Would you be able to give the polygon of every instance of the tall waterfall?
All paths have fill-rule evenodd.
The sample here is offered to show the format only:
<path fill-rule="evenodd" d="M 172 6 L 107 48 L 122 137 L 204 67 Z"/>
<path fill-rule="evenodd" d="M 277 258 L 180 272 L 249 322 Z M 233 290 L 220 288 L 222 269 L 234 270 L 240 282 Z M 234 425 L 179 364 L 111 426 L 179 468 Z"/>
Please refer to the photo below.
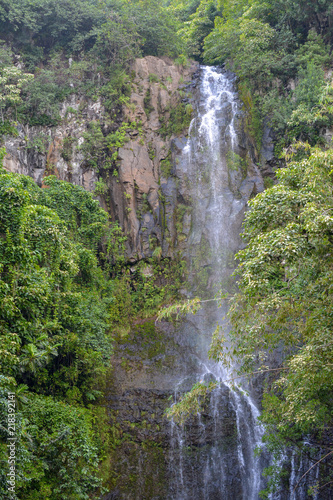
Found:
<path fill-rule="evenodd" d="M 193 293 L 212 298 L 219 289 L 228 289 L 232 284 L 231 275 L 234 269 L 234 254 L 241 247 L 240 234 L 245 208 L 253 186 L 246 170 L 246 151 L 241 146 L 242 142 L 239 105 L 234 87 L 234 75 L 216 68 L 202 67 L 199 94 L 194 118 L 190 127 L 188 140 L 181 154 L 180 163 L 184 178 L 191 185 L 192 213 L 192 225 L 188 242 L 190 269 L 190 281 Z M 226 307 L 218 308 L 214 303 L 208 303 L 196 316 L 188 316 L 181 327 L 183 337 L 187 339 L 191 369 L 184 370 L 185 376 L 175 389 L 175 399 L 194 382 L 216 380 L 221 381 L 221 386 L 211 394 L 208 412 L 195 418 L 182 427 L 171 422 L 171 438 L 170 467 L 171 473 L 170 498 L 177 500 L 207 499 L 212 500 L 257 500 L 263 485 L 261 478 L 265 460 L 256 456 L 255 450 L 261 443 L 262 429 L 257 420 L 259 413 L 255 401 L 248 395 L 228 384 L 232 372 L 209 360 L 207 354 L 212 334 L 218 322 L 226 331 L 229 325 L 225 319 Z"/>
<path fill-rule="evenodd" d="M 202 67 L 189 86 L 193 91 L 194 115 L 187 138 L 175 138 L 172 145 L 172 175 L 161 179 L 161 189 L 165 199 L 165 214 L 177 227 L 179 249 L 187 253 L 189 279 L 186 293 L 189 297 L 200 296 L 206 301 L 196 315 L 189 315 L 175 326 L 168 322 L 140 324 L 119 342 L 109 406 L 113 410 L 112 433 L 121 429 L 123 439 L 113 453 L 111 483 L 116 486 L 104 499 L 139 500 L 259 500 L 259 492 L 266 487 L 262 471 L 272 460 L 265 451 L 257 456 L 255 448 L 262 445 L 263 428 L 258 424 L 260 389 L 256 384 L 236 387 L 229 382 L 236 368 L 227 369 L 209 359 L 208 352 L 217 323 L 227 336 L 230 326 L 225 318 L 228 311 L 227 301 L 219 308 L 213 298 L 220 289 L 235 292 L 235 281 L 232 275 L 236 266 L 234 255 L 243 245 L 241 238 L 242 223 L 249 197 L 263 190 L 263 181 L 248 152 L 251 146 L 242 128 L 243 118 L 235 87 L 235 75 L 217 68 Z M 270 496 L 270 500 L 306 500 L 309 496 L 307 491 L 318 479 L 318 468 L 313 467 L 304 479 L 303 475 L 311 466 L 307 452 L 312 446 L 309 438 L 301 455 L 286 449 L 279 463 L 284 467 L 284 476 L 278 492 Z M 219 385 L 210 395 L 203 412 L 190 418 L 183 426 L 165 418 L 165 409 L 199 381 L 205 382 L 218 381 Z M 165 238 L 177 237 L 170 230 Z M 321 500 L 320 492 L 312 499 Z M 322 453 L 318 448 L 318 461 Z"/>

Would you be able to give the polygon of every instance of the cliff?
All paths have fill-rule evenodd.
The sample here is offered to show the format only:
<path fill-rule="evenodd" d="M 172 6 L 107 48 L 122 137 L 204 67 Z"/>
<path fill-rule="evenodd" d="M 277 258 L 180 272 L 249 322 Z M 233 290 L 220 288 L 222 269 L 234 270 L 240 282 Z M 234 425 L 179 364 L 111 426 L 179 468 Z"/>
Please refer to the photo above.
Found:
<path fill-rule="evenodd" d="M 127 257 L 131 262 L 150 257 L 156 249 L 164 256 L 172 256 L 177 239 L 175 208 L 177 203 L 177 180 L 172 169 L 172 147 L 175 137 L 186 134 L 191 117 L 190 94 L 184 90 L 197 68 L 197 64 L 193 63 L 188 67 L 177 66 L 170 60 L 148 56 L 134 61 L 131 73 L 131 93 L 111 124 L 101 98 L 95 102 L 79 95 L 73 95 L 63 103 L 60 113 L 61 123 L 55 128 L 17 124 L 18 137 L 5 137 L 4 143 L 7 153 L 3 164 L 8 171 L 29 175 L 41 186 L 45 176 L 52 174 L 61 179 L 83 187 L 97 196 L 102 206 L 109 212 L 111 219 L 118 221 L 127 237 Z M 99 125 L 105 139 L 116 132 L 121 131 L 114 144 L 104 145 L 104 149 L 113 148 L 112 159 L 105 166 L 98 157 L 93 167 L 87 159 L 87 147 L 97 149 L 97 138 L 92 137 L 93 144 L 89 144 L 86 135 L 91 124 Z"/>

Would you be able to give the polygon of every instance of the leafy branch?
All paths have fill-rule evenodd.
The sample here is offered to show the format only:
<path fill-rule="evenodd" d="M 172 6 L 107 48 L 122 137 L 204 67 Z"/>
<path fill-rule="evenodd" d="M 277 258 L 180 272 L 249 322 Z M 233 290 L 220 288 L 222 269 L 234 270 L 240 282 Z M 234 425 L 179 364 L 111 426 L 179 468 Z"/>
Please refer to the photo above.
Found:
<path fill-rule="evenodd" d="M 160 312 L 158 313 L 156 321 L 160 321 L 164 319 L 168 319 L 173 317 L 177 320 L 181 317 L 187 314 L 195 314 L 202 308 L 202 304 L 212 302 L 218 303 L 218 302 L 227 298 L 228 294 L 226 292 L 225 294 L 221 293 L 220 295 L 215 297 L 212 299 L 206 299 L 204 300 L 197 297 L 183 302 L 179 302 L 166 307 L 160 310 Z"/>

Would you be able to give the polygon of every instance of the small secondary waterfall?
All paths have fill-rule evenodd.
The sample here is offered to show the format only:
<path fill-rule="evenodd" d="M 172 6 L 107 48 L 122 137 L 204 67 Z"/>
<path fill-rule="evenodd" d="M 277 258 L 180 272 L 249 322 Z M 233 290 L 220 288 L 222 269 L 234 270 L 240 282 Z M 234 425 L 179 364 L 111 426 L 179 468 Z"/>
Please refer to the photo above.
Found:
<path fill-rule="evenodd" d="M 212 67 L 202 67 L 201 72 L 200 93 L 195 116 L 190 127 L 188 140 L 180 158 L 183 174 L 191 186 L 192 210 L 192 223 L 189 241 L 190 280 L 195 293 L 204 293 L 207 298 L 212 298 L 220 288 L 228 289 L 232 281 L 230 276 L 234 268 L 233 256 L 241 244 L 240 237 L 241 225 L 249 195 L 249 177 L 246 171 L 246 151 L 238 145 L 242 142 L 239 120 L 240 112 L 232 74 Z M 263 431 L 257 420 L 259 412 L 253 398 L 223 382 L 211 395 L 208 413 L 198 417 L 182 427 L 171 422 L 171 440 L 170 463 L 171 475 L 170 498 L 177 500 L 207 499 L 240 500 L 257 500 L 263 487 L 262 472 L 265 460 L 255 455 L 255 448 L 260 445 Z M 209 360 L 207 354 L 212 333 L 218 323 L 227 330 L 228 326 L 223 318 L 227 311 L 225 307 L 219 309 L 214 305 L 207 305 L 197 315 L 187 318 L 182 326 L 183 334 L 188 340 L 193 366 L 192 373 L 180 381 L 175 391 L 175 398 L 194 382 L 216 380 L 222 381 L 230 378 L 231 373 Z"/>

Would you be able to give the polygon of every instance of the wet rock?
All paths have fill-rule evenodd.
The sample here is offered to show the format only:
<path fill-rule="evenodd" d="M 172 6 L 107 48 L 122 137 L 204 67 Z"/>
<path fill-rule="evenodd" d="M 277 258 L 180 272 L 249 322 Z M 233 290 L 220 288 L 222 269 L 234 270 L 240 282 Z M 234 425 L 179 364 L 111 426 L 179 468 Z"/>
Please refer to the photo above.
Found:
<path fill-rule="evenodd" d="M 271 128 L 267 125 L 265 125 L 263 131 L 261 155 L 265 160 L 269 162 L 270 161 L 274 158 L 274 144 L 273 139 L 271 136 Z"/>
<path fill-rule="evenodd" d="M 235 412 L 228 388 L 223 386 L 213 393 L 205 408 L 202 416 L 191 418 L 184 427 L 173 424 L 165 417 L 165 410 L 171 405 L 177 386 L 177 398 L 192 387 L 203 368 L 196 354 L 202 349 L 198 342 L 198 332 L 207 316 L 202 314 L 195 319 L 181 325 L 177 332 L 170 323 L 161 323 L 153 334 L 152 322 L 133 329 L 132 333 L 116 347 L 113 361 L 114 373 L 107 397 L 107 404 L 112 416 L 111 425 L 115 428 L 119 428 L 126 437 L 112 455 L 113 465 L 117 478 L 118 494 L 120 499 L 175 499 L 181 490 L 177 486 L 179 468 L 181 463 L 188 498 L 201 498 L 201 492 L 205 490 L 209 498 L 233 500 L 235 491 L 242 499 L 242 489 L 237 461 L 237 440 Z M 223 478 L 214 472 L 205 474 L 208 465 L 212 460 L 212 449 L 216 459 L 223 455 L 228 465 L 229 485 L 221 490 Z M 178 433 L 183 433 L 183 446 L 179 445 Z M 216 379 L 213 374 L 207 374 L 206 382 Z M 146 332 L 150 327 L 150 335 L 147 339 Z M 132 476 L 132 482 L 128 481 L 128 476 Z M 154 477 L 154 481 L 148 481 L 150 477 Z"/>

